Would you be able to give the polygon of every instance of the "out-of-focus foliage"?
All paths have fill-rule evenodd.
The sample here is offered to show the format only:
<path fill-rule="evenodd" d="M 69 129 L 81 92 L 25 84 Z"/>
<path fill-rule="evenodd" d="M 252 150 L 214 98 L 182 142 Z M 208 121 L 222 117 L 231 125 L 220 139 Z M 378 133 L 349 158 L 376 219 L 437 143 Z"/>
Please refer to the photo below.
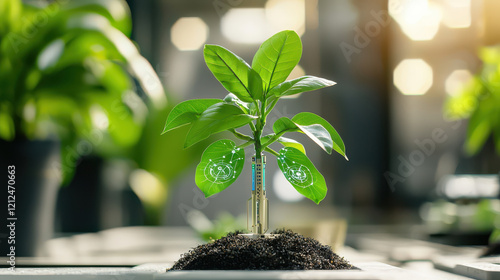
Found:
<path fill-rule="evenodd" d="M 450 119 L 460 119 L 469 118 L 469 122 L 465 147 L 466 152 L 471 155 L 479 152 L 490 135 L 493 134 L 496 145 L 496 151 L 500 154 L 500 47 L 487 47 L 480 50 L 480 57 L 483 62 L 481 70 L 466 84 L 462 87 L 457 95 L 449 98 L 445 105 L 445 116 Z"/>
<path fill-rule="evenodd" d="M 188 167 L 193 164 L 195 159 L 197 159 L 206 147 L 206 143 L 194 146 L 190 149 L 183 149 L 186 134 L 189 129 L 188 126 L 177 129 L 169 134 L 168 137 L 159 137 L 158 131 L 162 129 L 165 123 L 164 116 L 170 113 L 175 103 L 169 98 L 169 105 L 161 109 L 150 109 L 147 121 L 143 129 L 143 134 L 138 143 L 134 148 L 131 155 L 140 168 L 147 170 L 157 176 L 164 182 L 170 183 L 178 177 Z M 207 142 L 213 139 L 211 137 Z"/>
<path fill-rule="evenodd" d="M 94 152 L 107 156 L 121 153 L 136 144 L 142 134 L 142 129 L 147 116 L 149 103 L 157 110 L 163 110 L 166 100 L 161 83 L 148 61 L 140 55 L 135 45 L 128 37 L 131 32 L 131 21 L 129 8 L 124 0 L 57 0 L 42 8 L 24 4 L 19 0 L 0 0 L 0 138 L 9 141 L 19 138 L 44 139 L 56 136 L 61 140 L 62 169 L 66 183 L 70 179 L 79 156 Z M 135 90 L 138 83 L 145 93 L 144 97 Z"/>
<path fill-rule="evenodd" d="M 211 228 L 204 231 L 197 232 L 204 241 L 210 241 L 217 240 L 225 236 L 229 233 L 237 230 L 242 231 L 242 229 L 246 228 L 244 216 L 236 217 L 227 212 L 223 212 L 218 215 L 216 220 L 213 221 Z"/>

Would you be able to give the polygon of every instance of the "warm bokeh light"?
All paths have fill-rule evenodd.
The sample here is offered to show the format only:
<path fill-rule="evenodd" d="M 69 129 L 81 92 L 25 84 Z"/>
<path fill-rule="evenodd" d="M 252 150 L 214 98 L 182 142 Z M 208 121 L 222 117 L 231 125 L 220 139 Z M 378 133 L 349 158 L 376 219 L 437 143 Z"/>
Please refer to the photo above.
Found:
<path fill-rule="evenodd" d="M 429 90 L 433 83 L 433 71 L 431 67 L 424 60 L 420 59 L 405 59 L 395 68 L 394 73 L 394 84 L 400 91 L 404 95 L 423 95 Z"/>
<path fill-rule="evenodd" d="M 305 0 L 270 0 L 266 3 L 266 7 L 265 11 L 267 19 L 272 28 L 277 32 L 283 30 L 293 30 L 297 32 L 300 36 L 304 33 L 305 29 Z"/>
<path fill-rule="evenodd" d="M 390 14 L 398 23 L 405 34 L 411 39 L 415 41 L 424 41 L 433 39 L 438 32 L 442 17 L 442 12 L 440 7 L 434 3 L 430 3 L 426 0 L 392 0 L 389 4 L 389 10 Z"/>
<path fill-rule="evenodd" d="M 274 173 L 272 184 L 274 192 L 279 199 L 286 202 L 294 202 L 302 200 L 304 197 L 294 189 L 294 188 L 287 180 L 283 174 L 280 170 L 278 170 Z"/>
<path fill-rule="evenodd" d="M 141 169 L 137 169 L 131 173 L 130 178 L 130 185 L 135 194 L 139 197 L 142 202 L 155 207 L 160 207 L 164 202 L 167 194 L 165 189 L 160 180 L 155 176 L 149 172 Z"/>
<path fill-rule="evenodd" d="M 472 75 L 470 71 L 465 69 L 460 69 L 452 72 L 447 78 L 445 82 L 445 85 L 446 93 L 451 96 L 455 96 L 459 94 L 460 90 L 472 77 Z"/>
<path fill-rule="evenodd" d="M 232 8 L 221 18 L 221 30 L 223 35 L 232 42 L 240 43 L 255 44 L 260 43 L 268 38 L 269 30 L 267 24 L 265 12 L 264 8 Z"/>
<path fill-rule="evenodd" d="M 428 9 L 429 5 L 428 0 L 389 0 L 389 13 L 400 25 L 405 24 L 414 24 L 421 20 L 422 16 L 425 14 Z"/>
<path fill-rule="evenodd" d="M 171 41 L 179 50 L 183 51 L 187 51 L 198 50 L 206 41 L 208 37 L 208 31 L 209 29 L 205 22 L 199 17 L 182 17 L 174 23 L 171 29 Z"/>
<path fill-rule="evenodd" d="M 445 0 L 446 7 L 443 11 L 443 23 L 447 26 L 451 28 L 467 28 L 471 26 L 471 0 Z"/>
<path fill-rule="evenodd" d="M 221 30 L 223 35 L 232 42 L 248 44 L 259 44 L 270 36 L 282 30 L 294 30 L 301 36 L 305 31 L 305 0 L 270 0 L 266 3 L 265 8 L 232 8 L 221 18 Z"/>

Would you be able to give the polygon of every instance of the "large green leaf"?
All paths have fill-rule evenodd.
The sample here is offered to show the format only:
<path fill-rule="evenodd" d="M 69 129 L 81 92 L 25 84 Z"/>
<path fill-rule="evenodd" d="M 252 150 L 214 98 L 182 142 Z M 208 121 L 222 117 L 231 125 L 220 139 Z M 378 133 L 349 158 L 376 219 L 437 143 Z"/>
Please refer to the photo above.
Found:
<path fill-rule="evenodd" d="M 333 142 L 333 150 L 334 150 L 343 156 L 347 159 L 345 148 L 343 141 L 340 136 L 331 124 L 327 121 L 321 117 L 315 114 L 308 112 L 303 112 L 296 115 L 291 120 L 298 125 L 307 126 L 318 124 L 325 128 L 328 132 Z"/>
<path fill-rule="evenodd" d="M 204 111 L 208 108 L 213 105 L 222 102 L 218 99 L 195 99 L 182 102 L 178 104 L 172 109 L 167 118 L 165 126 L 162 134 L 179 127 L 190 124 L 195 120 L 199 118 Z"/>
<path fill-rule="evenodd" d="M 287 96 L 315 90 L 330 86 L 337 84 L 335 82 L 325 79 L 312 76 L 304 76 L 290 81 L 283 82 L 271 89 L 268 96 L 274 95 L 278 97 Z"/>
<path fill-rule="evenodd" d="M 262 82 L 260 76 L 242 59 L 228 50 L 220 46 L 214 45 L 205 45 L 204 50 L 204 56 L 206 64 L 216 78 L 228 91 L 234 94 L 240 99 L 245 102 L 252 102 L 261 98 L 262 94 Z"/>
<path fill-rule="evenodd" d="M 286 80 L 290 73 L 300 60 L 302 52 L 302 44 L 299 36 L 293 31 L 288 30 L 277 33 L 263 43 L 255 55 L 252 62 L 252 68 L 255 69 L 262 79 L 264 90 L 266 93 L 272 88 Z"/>
<path fill-rule="evenodd" d="M 291 147 L 287 147 L 281 149 L 277 158 L 279 168 L 287 179 L 298 192 L 318 204 L 325 198 L 327 191 L 326 183 L 324 178 L 320 172 L 316 168 L 306 155 L 297 149 Z"/>
<path fill-rule="evenodd" d="M 186 148 L 200 141 L 209 137 L 210 135 L 230 129 L 240 127 L 249 123 L 257 117 L 251 115 L 245 114 L 241 108 L 227 103 L 219 103 L 213 105 L 204 111 L 198 119 L 194 121 L 190 130 L 186 138 L 185 147 Z"/>
<path fill-rule="evenodd" d="M 196 185 L 202 190 L 206 197 L 208 197 L 225 189 L 235 181 L 241 173 L 243 169 L 245 157 L 244 149 L 237 148 L 234 142 L 230 140 L 219 140 L 208 147 L 204 152 L 201 160 L 196 169 Z"/>
<path fill-rule="evenodd" d="M 332 150 L 333 144 L 330 134 L 321 124 L 317 124 L 303 125 L 297 123 L 285 117 L 282 117 L 276 121 L 273 125 L 273 130 L 277 135 L 280 134 L 281 135 L 287 132 L 301 132 L 305 134 L 325 151 L 330 154 Z"/>

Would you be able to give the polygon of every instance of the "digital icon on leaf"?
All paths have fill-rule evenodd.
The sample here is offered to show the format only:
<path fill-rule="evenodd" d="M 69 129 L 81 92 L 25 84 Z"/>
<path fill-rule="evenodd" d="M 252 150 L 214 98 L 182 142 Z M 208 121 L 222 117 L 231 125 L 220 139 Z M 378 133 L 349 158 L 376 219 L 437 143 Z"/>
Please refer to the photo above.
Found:
<path fill-rule="evenodd" d="M 196 175 L 196 184 L 201 187 L 207 197 L 219 192 L 226 188 L 237 180 L 243 169 L 245 156 L 244 149 L 238 148 L 232 140 L 223 139 L 215 142 L 208 147 L 203 153 L 201 163 L 197 166 Z"/>
<path fill-rule="evenodd" d="M 310 186 L 314 183 L 312 181 L 312 177 L 311 173 L 308 168 L 303 165 L 293 165 L 295 166 L 287 167 L 286 170 L 286 175 L 289 180 L 293 180 L 298 186 L 305 188 Z"/>
<path fill-rule="evenodd" d="M 314 182 L 314 179 L 312 174 L 308 167 L 293 160 L 287 157 L 287 153 L 288 149 L 283 149 L 283 150 L 279 158 L 278 156 L 278 161 L 280 168 L 283 172 L 287 180 L 295 186 L 302 188 L 306 188 L 312 186 Z"/>
<path fill-rule="evenodd" d="M 214 159 L 216 160 L 209 159 L 209 164 L 205 167 L 204 172 L 205 177 L 210 181 L 214 183 L 219 184 L 225 183 L 231 180 L 236 178 L 236 167 L 240 160 L 244 160 L 236 154 L 237 150 L 231 150 L 231 156 L 229 157 L 224 156 L 220 158 Z"/>

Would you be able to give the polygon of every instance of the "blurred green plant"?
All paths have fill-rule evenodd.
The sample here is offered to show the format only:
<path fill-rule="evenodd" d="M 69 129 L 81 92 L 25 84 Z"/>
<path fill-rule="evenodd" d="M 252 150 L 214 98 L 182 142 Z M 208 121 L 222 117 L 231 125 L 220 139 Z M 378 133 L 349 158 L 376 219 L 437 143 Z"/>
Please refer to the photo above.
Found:
<path fill-rule="evenodd" d="M 244 147 L 254 146 L 256 158 L 260 160 L 264 151 L 277 157 L 278 165 L 286 178 L 298 192 L 318 204 L 325 198 L 327 190 L 325 179 L 307 157 L 303 145 L 295 140 L 283 137 L 288 132 L 302 132 L 329 154 L 335 151 L 346 158 L 344 143 L 332 125 L 319 116 L 308 112 L 299 113 L 292 118 L 283 117 L 275 121 L 272 127 L 274 133 L 263 135 L 267 117 L 281 98 L 288 96 L 332 86 L 336 82 L 313 76 L 305 76 L 289 81 L 285 81 L 293 69 L 298 63 L 302 54 L 302 44 L 299 36 L 293 31 L 285 30 L 274 35 L 265 41 L 260 47 L 253 58 L 252 65 L 247 64 L 244 60 L 223 47 L 215 45 L 204 45 L 204 59 L 209 69 L 215 77 L 229 93 L 224 99 L 196 99 L 183 102 L 174 107 L 167 118 L 163 133 L 189 125 L 189 129 L 184 146 L 189 147 L 219 132 L 228 131 L 244 142 L 238 146 L 231 140 L 220 140 L 210 145 L 204 152 L 196 171 L 196 184 L 208 197 L 222 191 L 236 181 L 242 171 L 245 156 Z M 246 135 L 235 130 L 247 124 L 253 135 Z M 279 153 L 268 147 L 276 141 L 284 146 Z"/>
<path fill-rule="evenodd" d="M 470 81 L 460 88 L 456 95 L 449 97 L 445 104 L 445 117 L 452 120 L 464 119 L 468 118 L 469 120 L 465 145 L 465 150 L 467 154 L 472 155 L 477 154 L 485 144 L 490 135 L 494 135 L 495 147 L 496 151 L 500 154 L 500 47 L 484 47 L 479 51 L 479 56 L 483 63 L 482 67 L 479 72 L 474 75 Z"/>
<path fill-rule="evenodd" d="M 205 241 L 212 241 L 217 240 L 221 238 L 231 232 L 238 230 L 243 231 L 246 227 L 245 223 L 246 223 L 245 217 L 243 216 L 236 217 L 231 214 L 227 212 L 223 212 L 217 215 L 216 220 L 212 221 L 212 227 L 203 231 L 197 232 L 200 237 Z"/>
<path fill-rule="evenodd" d="M 483 147 L 490 136 L 493 135 L 496 153 L 500 155 L 500 46 L 484 47 L 479 51 L 479 56 L 483 63 L 481 69 L 472 77 L 470 81 L 460 88 L 456 95 L 448 98 L 445 104 L 445 117 L 452 120 L 464 119 L 469 118 L 467 130 L 466 140 L 464 148 L 466 153 L 470 155 L 477 154 Z M 498 209 L 492 210 L 492 202 L 488 200 L 484 200 L 478 204 L 478 208 L 475 218 L 475 224 L 483 229 L 494 229 L 490 237 L 490 243 L 500 242 L 500 229 Z"/>
<path fill-rule="evenodd" d="M 170 133 L 168 137 L 158 137 L 158 133 L 164 126 L 164 116 L 169 114 L 177 102 L 169 95 L 169 102 L 167 106 L 160 109 L 150 108 L 146 123 L 143 129 L 142 136 L 136 145 L 130 149 L 129 157 L 136 163 L 138 168 L 145 170 L 155 177 L 162 185 L 162 191 L 157 188 L 152 188 L 152 185 L 143 180 L 141 190 L 133 188 L 135 192 L 139 197 L 146 211 L 146 224 L 151 225 L 161 225 L 163 209 L 168 198 L 169 190 L 177 179 L 181 177 L 195 161 L 203 151 L 207 143 L 195 146 L 191 149 L 179 149 L 184 143 L 184 137 L 187 132 L 188 127 L 180 128 Z"/>
<path fill-rule="evenodd" d="M 156 110 L 162 110 L 167 103 L 161 82 L 147 60 L 139 54 L 137 47 L 129 38 L 131 31 L 130 11 L 124 0 L 56 0 L 42 7 L 26 4 L 18 0 L 0 0 L 0 138 L 9 141 L 24 139 L 33 140 L 57 137 L 61 142 L 61 169 L 65 183 L 70 181 L 79 156 L 92 153 L 108 156 L 119 154 L 136 144 L 141 136 L 149 105 Z M 136 90 L 137 83 L 144 90 L 144 95 Z"/>

